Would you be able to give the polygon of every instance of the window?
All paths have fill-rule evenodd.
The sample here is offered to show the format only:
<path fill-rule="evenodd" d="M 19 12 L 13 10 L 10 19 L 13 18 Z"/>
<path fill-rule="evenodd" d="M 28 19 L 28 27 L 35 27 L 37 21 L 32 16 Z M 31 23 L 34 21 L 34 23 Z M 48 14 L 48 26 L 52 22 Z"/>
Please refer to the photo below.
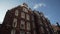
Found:
<path fill-rule="evenodd" d="M 13 29 L 11 32 L 11 34 L 15 34 L 15 30 Z"/>
<path fill-rule="evenodd" d="M 34 34 L 36 34 L 36 31 L 34 29 Z"/>
<path fill-rule="evenodd" d="M 48 31 L 49 31 L 47 27 L 46 29 Z"/>
<path fill-rule="evenodd" d="M 27 22 L 27 30 L 30 30 L 30 24 L 31 23 Z"/>
<path fill-rule="evenodd" d="M 29 32 L 27 32 L 27 34 L 32 34 Z"/>
<path fill-rule="evenodd" d="M 49 34 L 50 34 L 49 29 L 47 27 L 46 29 L 48 33 Z"/>
<path fill-rule="evenodd" d="M 45 26 L 48 27 L 48 26 L 45 22 Z"/>
<path fill-rule="evenodd" d="M 36 23 L 32 22 L 33 26 L 33 28 L 35 28 L 35 24 Z"/>
<path fill-rule="evenodd" d="M 21 18 L 25 18 L 25 13 L 23 12 L 21 12 Z"/>
<path fill-rule="evenodd" d="M 25 29 L 25 21 L 21 20 L 20 27 L 21 29 Z"/>
<path fill-rule="evenodd" d="M 26 15 L 26 19 L 29 20 L 30 20 L 30 17 L 27 13 Z"/>
<path fill-rule="evenodd" d="M 41 21 L 40 24 L 41 25 L 43 25 Z"/>
<path fill-rule="evenodd" d="M 44 16 L 42 19 L 45 20 Z"/>
<path fill-rule="evenodd" d="M 34 16 L 32 14 L 32 19 L 34 22 Z"/>
<path fill-rule="evenodd" d="M 20 34 L 25 34 L 25 32 L 24 31 L 20 31 Z"/>
<path fill-rule="evenodd" d="M 15 11 L 15 16 L 18 16 L 18 10 Z"/>
<path fill-rule="evenodd" d="M 42 25 L 44 24 L 40 21 L 42 20 L 39 20 L 39 24 Z"/>
<path fill-rule="evenodd" d="M 16 27 L 17 25 L 17 20 L 18 19 L 14 18 L 13 23 L 13 27 Z"/>
<path fill-rule="evenodd" d="M 41 27 L 41 32 L 44 33 L 44 29 L 45 28 Z"/>
<path fill-rule="evenodd" d="M 25 12 L 27 12 L 29 11 L 25 8 L 23 8 L 24 13 Z"/>

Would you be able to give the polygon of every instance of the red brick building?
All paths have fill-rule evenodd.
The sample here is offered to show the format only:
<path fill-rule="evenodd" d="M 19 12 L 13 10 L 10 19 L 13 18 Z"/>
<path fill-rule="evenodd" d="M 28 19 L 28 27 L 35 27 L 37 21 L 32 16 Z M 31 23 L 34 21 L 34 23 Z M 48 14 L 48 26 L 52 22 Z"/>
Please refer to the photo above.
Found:
<path fill-rule="evenodd" d="M 29 8 L 27 4 L 23 3 L 23 5 L 20 5 L 14 8 L 12 8 L 12 9 L 7 11 L 2 25 L 1 28 L 0 32 L 1 30 L 0 34 L 53 34 L 53 30 L 51 26 L 50 21 L 45 17 L 43 13 L 35 10 L 34 11 L 30 8 Z"/>

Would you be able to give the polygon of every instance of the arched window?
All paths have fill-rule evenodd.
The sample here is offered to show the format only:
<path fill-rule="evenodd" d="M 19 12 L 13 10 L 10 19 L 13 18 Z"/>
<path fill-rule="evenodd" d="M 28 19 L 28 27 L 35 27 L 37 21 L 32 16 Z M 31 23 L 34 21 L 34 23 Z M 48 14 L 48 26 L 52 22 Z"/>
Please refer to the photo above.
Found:
<path fill-rule="evenodd" d="M 18 19 L 14 18 L 13 23 L 13 27 L 16 27 L 17 25 L 17 20 Z"/>

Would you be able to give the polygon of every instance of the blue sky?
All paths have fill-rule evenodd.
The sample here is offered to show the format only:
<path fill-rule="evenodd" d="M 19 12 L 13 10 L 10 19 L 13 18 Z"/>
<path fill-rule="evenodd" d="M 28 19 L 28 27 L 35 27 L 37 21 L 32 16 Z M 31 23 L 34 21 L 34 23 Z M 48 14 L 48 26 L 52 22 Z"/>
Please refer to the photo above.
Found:
<path fill-rule="evenodd" d="M 51 24 L 56 24 L 56 22 L 59 22 L 60 25 L 60 0 L 0 0 L 0 23 L 2 23 L 4 19 L 4 17 L 6 13 L 6 11 L 15 7 L 19 5 L 20 5 L 25 2 L 25 4 L 26 2 L 31 9 L 32 7 L 32 10 L 36 9 L 35 10 L 43 12 L 46 17 L 50 20 Z"/>

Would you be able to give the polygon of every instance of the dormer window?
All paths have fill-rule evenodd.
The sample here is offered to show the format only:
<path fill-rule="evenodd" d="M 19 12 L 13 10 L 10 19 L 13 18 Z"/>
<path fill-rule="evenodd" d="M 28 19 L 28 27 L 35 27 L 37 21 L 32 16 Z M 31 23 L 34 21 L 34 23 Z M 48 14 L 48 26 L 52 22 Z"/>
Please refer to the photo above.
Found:
<path fill-rule="evenodd" d="M 15 16 L 18 16 L 18 10 L 15 11 Z"/>

